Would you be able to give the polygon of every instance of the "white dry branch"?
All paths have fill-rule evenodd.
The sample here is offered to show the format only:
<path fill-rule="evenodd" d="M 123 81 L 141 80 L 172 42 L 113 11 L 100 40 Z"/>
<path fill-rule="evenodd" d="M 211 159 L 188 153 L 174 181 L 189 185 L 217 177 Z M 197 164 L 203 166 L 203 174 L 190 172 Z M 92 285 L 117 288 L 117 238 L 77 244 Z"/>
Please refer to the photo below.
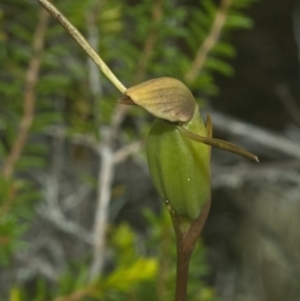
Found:
<path fill-rule="evenodd" d="M 43 134 L 54 139 L 66 140 L 67 141 L 75 145 L 81 145 L 86 147 L 97 154 L 99 153 L 99 143 L 94 136 L 93 136 L 89 134 L 71 133 L 73 134 L 68 133 L 68 129 L 66 126 L 58 125 L 51 125 L 42 131 Z"/>
<path fill-rule="evenodd" d="M 300 147 L 299 142 L 295 142 L 279 134 L 277 134 L 257 126 L 246 123 L 220 113 L 214 112 L 213 111 L 212 116 L 213 123 L 215 128 L 227 133 L 233 135 L 244 138 L 251 142 L 252 147 L 255 144 L 264 148 L 295 158 L 300 159 Z"/>
<path fill-rule="evenodd" d="M 46 177 L 44 185 L 43 194 L 45 201 L 38 204 L 37 213 L 45 219 L 51 222 L 55 227 L 61 231 L 72 235 L 78 238 L 82 241 L 90 245 L 93 245 L 93 241 L 92 236 L 88 231 L 78 224 L 65 216 L 65 214 L 59 202 L 59 184 L 55 178 L 51 177 Z M 81 198 L 77 190 L 74 194 L 76 194 L 76 198 L 85 199 L 85 191 Z"/>
<path fill-rule="evenodd" d="M 113 178 L 114 170 L 114 166 L 113 153 L 110 142 L 103 145 L 100 151 L 101 165 L 98 176 L 97 209 L 96 208 L 93 236 L 94 234 L 94 250 L 93 259 L 90 271 L 90 280 L 92 281 L 101 274 L 103 266 L 104 261 L 105 249 L 105 237 L 107 226 L 108 218 L 108 214 L 109 204 L 111 196 L 111 189 Z M 102 129 L 102 135 L 104 132 Z M 104 138 L 104 141 L 108 140 Z M 106 131 L 106 136 L 108 133 Z"/>

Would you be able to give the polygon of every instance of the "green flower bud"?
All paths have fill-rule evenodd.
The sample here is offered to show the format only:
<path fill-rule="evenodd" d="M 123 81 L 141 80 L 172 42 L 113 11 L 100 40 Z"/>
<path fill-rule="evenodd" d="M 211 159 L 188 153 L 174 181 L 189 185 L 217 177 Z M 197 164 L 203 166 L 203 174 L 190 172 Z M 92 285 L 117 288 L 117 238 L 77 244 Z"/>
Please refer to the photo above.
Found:
<path fill-rule="evenodd" d="M 178 128 L 176 123 L 172 123 L 161 119 L 156 119 L 149 133 L 146 146 L 149 169 L 152 180 L 160 196 L 166 201 L 168 201 L 172 209 L 178 214 L 191 220 L 196 220 L 199 216 L 203 207 L 210 198 L 211 185 L 210 184 L 210 146 L 192 140 L 183 134 Z M 197 108 L 193 117 L 184 127 L 190 131 L 207 137 L 206 129 Z"/>

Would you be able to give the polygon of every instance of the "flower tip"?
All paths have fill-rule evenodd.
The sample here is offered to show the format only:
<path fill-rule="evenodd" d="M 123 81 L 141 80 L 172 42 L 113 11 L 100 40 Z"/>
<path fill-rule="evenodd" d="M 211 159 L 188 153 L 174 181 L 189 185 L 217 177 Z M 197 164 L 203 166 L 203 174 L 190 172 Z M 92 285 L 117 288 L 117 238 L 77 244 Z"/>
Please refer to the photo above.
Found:
<path fill-rule="evenodd" d="M 252 161 L 258 163 L 260 162 L 258 157 L 255 155 L 249 152 L 247 152 L 248 154 L 246 156 L 244 155 L 245 158 L 247 158 Z"/>

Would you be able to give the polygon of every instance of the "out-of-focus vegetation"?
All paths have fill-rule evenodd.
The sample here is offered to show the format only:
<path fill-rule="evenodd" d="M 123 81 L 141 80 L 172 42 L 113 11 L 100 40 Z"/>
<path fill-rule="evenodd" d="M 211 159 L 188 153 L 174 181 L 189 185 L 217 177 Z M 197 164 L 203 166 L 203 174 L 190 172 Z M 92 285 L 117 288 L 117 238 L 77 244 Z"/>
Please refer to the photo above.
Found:
<path fill-rule="evenodd" d="M 138 180 L 130 186 L 118 182 L 117 166 L 134 153 L 133 161 L 143 170 L 145 166 L 143 152 L 139 154 L 140 144 L 136 142 L 144 137 L 149 127 L 149 118 L 142 110 L 134 108 L 129 112 L 124 112 L 117 102 L 119 95 L 106 78 L 99 72 L 73 40 L 58 23 L 47 15 L 36 1 L 14 0 L 0 3 L 0 160 L 1 164 L 0 187 L 0 300 L 23 301 L 61 300 L 172 300 L 175 274 L 175 244 L 169 218 L 165 210 L 156 215 L 147 211 L 143 228 L 139 231 L 124 223 L 117 223 L 126 199 L 136 197 L 132 191 L 136 191 L 141 203 L 145 196 L 139 195 Z M 255 0 L 223 0 L 217 4 L 212 0 L 199 0 L 187 5 L 175 1 L 147 0 L 138 2 L 95 0 L 85 1 L 74 0 L 53 2 L 87 38 L 126 86 L 154 77 L 171 76 L 184 81 L 192 90 L 201 106 L 207 96 L 219 93 L 213 77 L 218 73 L 229 77 L 234 71 L 229 61 L 237 54 L 230 38 L 234 30 L 251 28 L 253 24 L 244 12 Z M 199 243 L 191 264 L 189 291 L 189 300 L 216 300 L 216 293 L 203 279 L 210 274 L 205 259 L 205 248 Z M 104 257 L 104 266 L 94 270 L 93 265 L 97 260 L 97 220 L 101 211 L 106 217 L 105 251 L 100 255 Z M 100 206 L 103 191 L 107 191 L 111 205 L 106 211 Z M 129 222 L 136 219 L 143 220 L 143 216 L 128 218 Z M 149 206 L 160 212 L 157 204 Z M 111 165 L 105 170 L 109 157 Z M 111 177 L 105 182 L 107 172 Z"/>

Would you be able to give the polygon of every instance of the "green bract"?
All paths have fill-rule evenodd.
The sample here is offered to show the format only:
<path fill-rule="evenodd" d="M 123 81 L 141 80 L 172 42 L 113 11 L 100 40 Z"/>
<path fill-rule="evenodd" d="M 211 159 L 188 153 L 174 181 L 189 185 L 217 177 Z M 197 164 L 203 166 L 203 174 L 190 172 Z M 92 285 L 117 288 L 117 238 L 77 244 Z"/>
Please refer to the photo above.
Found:
<path fill-rule="evenodd" d="M 178 130 L 177 124 L 161 119 L 156 119 L 150 130 L 147 141 L 147 157 L 151 177 L 158 192 L 163 199 L 169 202 L 171 207 L 176 213 L 193 220 L 198 218 L 203 207 L 207 201 L 209 201 L 211 188 L 210 181 L 210 146 L 198 142 L 190 139 Z M 188 130 L 206 137 L 207 133 L 201 117 L 196 107 L 193 118 L 183 126 Z"/>

